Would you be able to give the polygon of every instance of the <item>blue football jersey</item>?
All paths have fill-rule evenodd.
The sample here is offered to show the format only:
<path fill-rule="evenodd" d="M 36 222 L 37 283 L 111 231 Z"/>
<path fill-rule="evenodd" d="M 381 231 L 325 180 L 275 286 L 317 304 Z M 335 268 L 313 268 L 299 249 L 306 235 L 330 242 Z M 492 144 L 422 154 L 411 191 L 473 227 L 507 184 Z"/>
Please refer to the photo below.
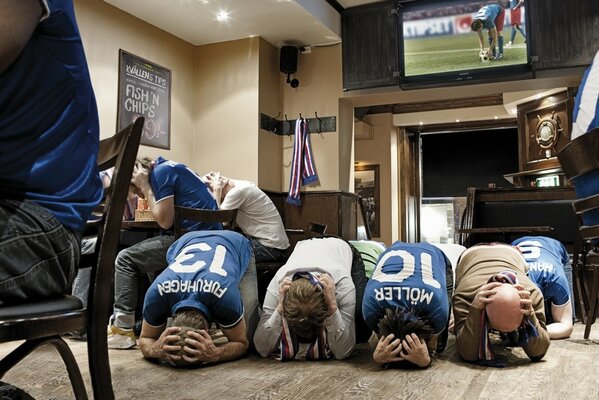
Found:
<path fill-rule="evenodd" d="M 152 326 L 160 326 L 180 308 L 195 308 L 204 314 L 209 321 L 214 321 L 224 328 L 232 327 L 242 319 L 244 310 L 238 286 L 248 267 L 252 254 L 250 241 L 236 231 L 196 231 L 187 233 L 171 245 L 167 253 L 167 261 L 169 265 L 154 281 L 146 294 L 143 310 L 143 319 Z"/>
<path fill-rule="evenodd" d="M 491 29 L 496 27 L 494 22 L 497 17 L 503 9 L 500 5 L 495 4 L 492 4 L 481 7 L 474 18 L 479 19 L 483 21 L 482 26 L 487 29 Z"/>
<path fill-rule="evenodd" d="M 428 320 L 436 333 L 441 332 L 447 324 L 449 313 L 449 306 L 446 288 L 446 277 L 447 259 L 441 250 L 427 243 L 404 243 L 398 240 L 380 256 L 372 276 L 366 287 L 362 307 L 365 321 L 371 329 L 378 331 L 377 325 L 380 318 L 383 317 L 385 308 L 392 308 L 399 307 L 405 310 L 411 308 L 417 311 L 419 315 Z"/>
<path fill-rule="evenodd" d="M 552 304 L 558 306 L 566 304 L 571 299 L 571 295 L 568 282 L 564 270 L 564 266 L 570 261 L 565 247 L 558 241 L 552 238 L 540 236 L 527 236 L 515 240 L 512 244 L 520 249 L 529 267 L 528 275 L 531 280 L 538 286 L 546 300 L 550 300 Z"/>
<path fill-rule="evenodd" d="M 168 160 L 158 157 L 150 177 L 150 183 L 157 202 L 169 197 L 174 196 L 174 204 L 185 207 L 216 210 L 218 208 L 215 200 L 209 192 L 206 185 L 195 172 L 183 164 Z M 222 225 L 219 223 L 192 222 L 185 219 L 182 223 L 183 228 L 190 230 L 217 230 L 222 229 Z"/>

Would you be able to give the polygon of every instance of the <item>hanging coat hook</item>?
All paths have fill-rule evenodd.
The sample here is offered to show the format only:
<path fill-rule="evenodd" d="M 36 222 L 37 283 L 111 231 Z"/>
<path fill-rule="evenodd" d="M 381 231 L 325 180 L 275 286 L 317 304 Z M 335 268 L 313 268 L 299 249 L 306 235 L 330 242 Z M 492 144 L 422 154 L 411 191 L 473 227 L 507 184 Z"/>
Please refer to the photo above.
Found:
<path fill-rule="evenodd" d="M 321 134 L 321 125 L 322 121 L 318 116 L 316 110 L 315 113 L 315 118 L 316 118 L 318 122 L 318 126 L 317 133 Z"/>

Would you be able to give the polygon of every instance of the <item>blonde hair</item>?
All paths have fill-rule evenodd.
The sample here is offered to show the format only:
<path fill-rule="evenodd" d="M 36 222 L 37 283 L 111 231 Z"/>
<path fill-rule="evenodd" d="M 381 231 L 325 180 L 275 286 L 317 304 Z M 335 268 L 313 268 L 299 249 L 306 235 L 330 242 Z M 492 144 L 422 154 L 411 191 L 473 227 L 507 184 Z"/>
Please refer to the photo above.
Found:
<path fill-rule="evenodd" d="M 327 317 L 328 309 L 323 292 L 319 287 L 314 285 L 307 278 L 298 278 L 292 282 L 286 295 L 283 304 L 283 313 L 289 327 L 294 334 L 303 338 L 310 339 L 318 336 Z"/>
<path fill-rule="evenodd" d="M 176 312 L 173 321 L 172 326 L 178 327 L 182 328 L 178 335 L 181 339 L 172 345 L 180 346 L 181 348 L 176 355 L 182 356 L 186 354 L 183 349 L 186 344 L 185 339 L 191 336 L 186 332 L 191 331 L 197 332 L 201 330 L 208 330 L 209 326 L 208 321 L 202 313 L 194 309 L 184 309 Z M 175 366 L 186 366 L 190 364 L 181 358 L 180 360 L 172 362 Z"/>

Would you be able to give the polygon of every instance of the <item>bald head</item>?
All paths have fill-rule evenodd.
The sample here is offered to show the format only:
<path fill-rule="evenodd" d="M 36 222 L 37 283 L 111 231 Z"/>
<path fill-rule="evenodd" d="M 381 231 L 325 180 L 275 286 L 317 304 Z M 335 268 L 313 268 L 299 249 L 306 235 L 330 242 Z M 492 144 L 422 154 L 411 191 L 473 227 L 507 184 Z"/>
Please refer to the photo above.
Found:
<path fill-rule="evenodd" d="M 510 332 L 516 330 L 520 325 L 522 321 L 523 315 L 521 311 L 520 296 L 517 289 L 512 284 L 503 284 L 495 289 L 496 293 L 491 297 L 492 302 L 486 305 L 486 311 L 489 321 L 490 327 L 500 332 Z"/>

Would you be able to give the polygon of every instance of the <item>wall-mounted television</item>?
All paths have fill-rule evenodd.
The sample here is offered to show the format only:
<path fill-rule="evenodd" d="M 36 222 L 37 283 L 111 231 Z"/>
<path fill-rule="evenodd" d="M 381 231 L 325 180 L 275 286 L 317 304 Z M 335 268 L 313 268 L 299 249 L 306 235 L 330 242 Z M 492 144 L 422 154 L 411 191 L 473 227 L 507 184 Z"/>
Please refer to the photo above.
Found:
<path fill-rule="evenodd" d="M 530 53 L 530 37 L 527 28 L 528 7 L 526 1 L 510 0 L 425 0 L 401 3 L 398 15 L 398 24 L 400 41 L 399 52 L 401 69 L 400 76 L 400 85 L 404 88 L 488 82 L 529 78 L 533 76 Z M 494 36 L 495 47 L 491 50 L 489 40 Z M 481 44 L 486 53 L 481 53 Z M 512 27 L 516 29 L 512 38 Z"/>

